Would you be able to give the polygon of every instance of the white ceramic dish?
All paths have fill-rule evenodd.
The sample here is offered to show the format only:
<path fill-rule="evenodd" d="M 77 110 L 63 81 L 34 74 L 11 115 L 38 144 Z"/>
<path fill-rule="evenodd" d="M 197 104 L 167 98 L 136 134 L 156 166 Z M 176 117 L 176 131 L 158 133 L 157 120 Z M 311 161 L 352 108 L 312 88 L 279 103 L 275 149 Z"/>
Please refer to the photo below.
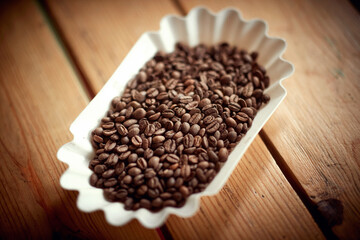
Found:
<path fill-rule="evenodd" d="M 230 8 L 225 9 L 216 14 L 211 12 L 205 8 L 199 7 L 191 10 L 185 18 L 171 15 L 163 18 L 160 23 L 160 30 L 156 32 L 148 32 L 143 34 L 109 80 L 102 89 L 71 125 L 70 130 L 74 137 L 73 141 L 66 144 L 59 149 L 57 156 L 60 161 L 67 163 L 70 167 L 61 175 L 60 184 L 65 189 L 79 191 L 77 202 L 78 208 L 85 212 L 91 212 L 97 210 L 104 210 L 106 219 L 109 223 L 116 226 L 120 226 L 135 218 L 145 227 L 154 228 L 163 224 L 170 213 L 182 217 L 190 217 L 198 210 L 200 197 L 218 193 L 225 183 L 248 147 L 258 133 L 286 95 L 286 91 L 281 84 L 282 80 L 290 76 L 294 70 L 293 65 L 281 58 L 286 46 L 285 40 L 269 37 L 267 33 L 267 24 L 262 20 L 255 20 L 245 21 L 238 10 Z M 125 211 L 122 203 L 111 203 L 105 200 L 101 189 L 94 188 L 89 183 L 89 178 L 92 172 L 87 166 L 93 156 L 94 152 L 89 139 L 92 130 L 97 127 L 101 119 L 109 108 L 112 98 L 119 95 L 123 90 L 127 83 L 150 58 L 159 50 L 170 52 L 174 50 L 174 44 L 179 41 L 185 42 L 192 46 L 202 43 L 211 45 L 220 42 L 227 42 L 249 51 L 255 50 L 259 52 L 258 62 L 266 68 L 271 80 L 269 88 L 265 91 L 271 96 L 270 102 L 258 112 L 249 131 L 232 152 L 224 166 L 207 188 L 203 192 L 191 195 L 182 208 L 165 208 L 159 212 L 153 213 L 145 209 L 140 209 L 136 211 Z"/>

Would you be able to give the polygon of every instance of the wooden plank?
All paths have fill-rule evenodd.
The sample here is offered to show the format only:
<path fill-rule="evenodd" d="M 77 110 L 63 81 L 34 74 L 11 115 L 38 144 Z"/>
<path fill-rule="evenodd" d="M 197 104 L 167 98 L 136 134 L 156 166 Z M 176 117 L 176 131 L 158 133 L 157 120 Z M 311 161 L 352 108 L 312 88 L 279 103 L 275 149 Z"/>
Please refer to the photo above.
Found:
<path fill-rule="evenodd" d="M 274 160 L 259 137 L 251 144 L 251 145 L 226 184 L 219 194 L 212 197 L 203 197 L 199 213 L 189 219 L 184 219 L 173 216 L 168 220 L 167 225 L 175 239 L 284 239 L 322 239 L 323 236 L 296 195 L 276 164 Z"/>
<path fill-rule="evenodd" d="M 86 95 L 81 88 L 75 75 L 35 3 L 31 1 L 15 1 L 6 4 L 2 3 L 0 7 L 0 34 L 1 38 L 0 51 L 0 126 L 0 174 L 1 178 L 0 189 L 0 239 L 63 239 L 74 238 L 87 239 L 91 238 L 100 239 L 134 239 L 159 239 L 156 231 L 142 228 L 137 222 L 132 222 L 122 229 L 109 226 L 100 212 L 86 214 L 79 211 L 76 206 L 76 193 L 63 190 L 59 184 L 59 177 L 67 167 L 56 159 L 56 152 L 61 145 L 73 139 L 68 129 L 70 124 L 88 102 Z"/>
<path fill-rule="evenodd" d="M 101 89 L 104 84 L 110 77 L 139 37 L 146 31 L 154 31 L 159 29 L 159 24 L 160 20 L 164 15 L 169 14 L 176 13 L 177 11 L 170 1 L 165 0 L 157 1 L 105 1 L 101 2 L 93 1 L 86 2 L 65 0 L 67 1 L 48 1 L 47 4 L 51 12 L 60 26 L 60 30 L 63 34 L 70 49 L 76 57 L 78 64 L 86 79 L 88 79 L 90 87 L 97 92 Z"/>
<path fill-rule="evenodd" d="M 215 201 L 223 202 L 224 208 L 229 219 L 227 223 L 228 233 L 224 233 L 229 239 L 233 236 L 244 236 L 248 238 L 253 238 L 255 232 L 260 231 L 256 236 L 273 236 L 280 234 L 290 238 L 301 236 L 312 238 L 322 238 L 322 234 L 301 202 L 289 185 L 259 137 L 256 139 L 251 149 L 245 156 L 245 160 L 249 164 L 239 165 L 236 171 L 240 177 L 241 181 L 249 184 L 238 183 L 233 180 L 228 183 L 226 188 L 215 198 L 207 198 L 203 202 L 203 209 L 191 220 L 172 217 L 167 221 L 167 225 L 175 238 L 202 238 L 202 233 L 211 236 L 204 231 L 213 228 L 212 234 L 224 231 L 216 224 L 219 219 L 223 219 L 223 212 L 212 209 Z M 133 5 L 128 5 L 124 3 L 86 3 L 67 1 L 58 2 L 48 1 L 49 6 L 52 13 L 69 46 L 80 65 L 83 72 L 87 76 L 91 86 L 97 91 L 107 79 L 103 76 L 110 76 L 125 55 L 142 32 L 158 28 L 158 23 L 162 15 L 176 11 L 167 1 L 159 2 L 138 1 Z M 243 174 L 249 172 L 248 168 L 253 168 L 254 163 L 257 170 L 250 171 L 256 175 Z M 127 14 L 119 14 L 118 10 L 126 6 Z M 108 57 L 108 52 L 120 57 L 112 58 Z M 244 220 L 239 222 L 233 219 L 242 216 Z M 91 43 L 82 37 L 80 33 L 91 39 Z M 130 27 L 124 24 L 132 21 L 134 25 Z M 143 20 L 136 17 L 140 10 Z M 106 73 L 101 75 L 96 75 L 93 69 L 100 73 Z M 140 31 L 133 31 L 135 25 Z M 240 202 L 233 202 L 235 196 Z M 235 192 L 242 188 L 241 194 Z M 267 177 L 261 176 L 267 171 Z M 206 215 L 205 209 L 211 209 Z M 251 219 L 252 223 L 248 223 L 246 219 Z M 268 209 L 276 209 L 279 213 L 275 215 L 275 210 Z M 261 194 L 254 194 L 258 190 Z M 92 22 L 94 17 L 97 23 Z M 238 229 L 242 229 L 241 233 Z"/>
<path fill-rule="evenodd" d="M 216 11 L 228 6 L 238 7 L 246 19 L 257 18 L 262 18 L 268 22 L 271 36 L 279 36 L 285 38 L 289 44 L 284 56 L 294 64 L 296 69 L 295 75 L 284 84 L 289 93 L 284 102 L 264 128 L 264 136 L 268 138 L 285 163 L 294 174 L 309 197 L 315 203 L 333 198 L 341 201 L 344 207 L 344 217 L 342 225 L 333 226 L 333 232 L 342 239 L 357 239 L 360 235 L 360 110 L 360 68 L 359 46 L 360 38 L 360 20 L 358 12 L 352 7 L 348 1 L 288 1 L 284 0 L 262 1 L 182 1 L 182 5 L 187 12 L 196 5 L 206 5 Z"/>

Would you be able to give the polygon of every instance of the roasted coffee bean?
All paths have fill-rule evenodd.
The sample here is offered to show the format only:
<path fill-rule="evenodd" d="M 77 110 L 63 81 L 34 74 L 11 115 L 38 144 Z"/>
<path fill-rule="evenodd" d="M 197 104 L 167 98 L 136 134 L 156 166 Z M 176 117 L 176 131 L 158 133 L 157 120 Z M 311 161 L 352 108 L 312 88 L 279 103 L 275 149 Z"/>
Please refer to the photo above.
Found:
<path fill-rule="evenodd" d="M 151 158 L 150 159 L 148 163 L 149 167 L 151 167 L 155 169 L 156 169 L 159 164 L 160 160 L 160 158 L 156 156 L 155 156 Z"/>
<path fill-rule="evenodd" d="M 180 158 L 176 155 L 174 154 L 168 154 L 166 158 L 166 160 L 170 163 L 175 163 L 179 162 Z"/>
<path fill-rule="evenodd" d="M 240 112 L 236 115 L 236 119 L 241 122 L 247 122 L 249 117 L 246 113 Z"/>
<path fill-rule="evenodd" d="M 116 196 L 117 198 L 122 199 L 126 197 L 127 197 L 128 193 L 129 192 L 125 189 L 120 189 L 116 194 Z"/>
<path fill-rule="evenodd" d="M 160 143 L 165 141 L 165 137 L 163 136 L 157 136 L 153 137 L 153 141 L 152 139 L 153 144 L 155 144 Z"/>
<path fill-rule="evenodd" d="M 155 125 L 151 124 L 148 124 L 150 125 L 146 125 L 148 126 L 146 127 L 144 132 L 146 136 L 152 136 L 155 132 L 156 130 Z"/>
<path fill-rule="evenodd" d="M 134 168 L 130 168 L 128 171 L 128 174 L 132 176 L 135 176 L 141 173 L 141 169 L 136 167 L 132 167 Z"/>
<path fill-rule="evenodd" d="M 152 177 L 156 176 L 156 172 L 152 169 L 151 168 L 147 168 L 145 171 L 145 175 L 144 173 L 145 178 L 154 178 Z"/>
<path fill-rule="evenodd" d="M 146 114 L 146 112 L 143 108 L 139 108 L 135 110 L 132 115 L 133 115 L 133 117 L 139 120 L 140 119 L 144 118 Z"/>
<path fill-rule="evenodd" d="M 94 141 L 98 143 L 103 143 L 103 138 L 97 135 L 94 135 L 93 138 Z"/>
<path fill-rule="evenodd" d="M 263 92 L 270 82 L 265 70 L 257 63 L 258 53 L 251 53 L 233 48 L 228 44 L 224 43 L 211 47 L 201 45 L 191 48 L 178 42 L 175 48 L 175 52 L 170 54 L 159 52 L 150 60 L 128 84 L 122 96 L 115 97 L 111 103 L 111 108 L 96 129 L 92 133 L 91 143 L 95 148 L 96 156 L 88 164 L 93 173 L 90 178 L 90 185 L 104 189 L 104 195 L 108 201 L 123 201 L 127 210 L 136 210 L 141 207 L 156 211 L 166 206 L 181 207 L 190 194 L 200 192 L 210 183 L 227 159 L 231 151 L 242 138 L 251 126 L 254 118 L 261 106 L 269 101 L 271 97 Z"/>
<path fill-rule="evenodd" d="M 98 176 L 94 173 L 93 173 L 90 178 L 90 184 L 93 186 L 95 186 L 98 180 Z M 99 166 L 98 164 L 97 166 Z"/>
<path fill-rule="evenodd" d="M 200 126 L 197 124 L 195 124 L 191 126 L 189 131 L 190 131 L 191 134 L 195 136 L 199 133 L 200 129 Z"/>
<path fill-rule="evenodd" d="M 129 133 L 128 132 L 127 128 L 123 125 L 119 123 L 116 123 L 116 128 L 118 132 L 121 136 L 125 136 Z"/>
<path fill-rule="evenodd" d="M 132 177 L 130 175 L 126 175 L 123 179 L 123 182 L 126 184 L 130 184 L 132 181 Z"/>
<path fill-rule="evenodd" d="M 149 200 L 142 198 L 144 199 L 139 200 L 141 201 L 139 202 L 141 207 L 148 209 L 151 207 L 151 202 Z"/>
<path fill-rule="evenodd" d="M 111 166 L 115 166 L 118 162 L 119 156 L 116 154 L 112 153 L 107 159 L 105 163 L 106 165 Z"/>
<path fill-rule="evenodd" d="M 164 149 L 165 147 L 166 152 L 171 153 L 173 153 L 174 152 L 176 148 L 176 144 L 175 140 L 169 139 L 167 140 L 166 140 L 164 144 Z"/>
<path fill-rule="evenodd" d="M 158 120 L 161 115 L 161 113 L 159 112 L 154 114 L 153 114 L 147 118 L 151 121 L 155 121 Z"/>
<path fill-rule="evenodd" d="M 140 157 L 142 158 L 138 158 L 136 162 L 137 162 L 138 169 L 139 168 L 142 170 L 146 170 L 147 168 L 147 162 L 144 158 Z"/>
<path fill-rule="evenodd" d="M 223 147 L 221 149 L 220 147 L 219 154 L 219 160 L 222 162 L 226 161 L 228 157 L 228 152 L 227 148 Z"/>
<path fill-rule="evenodd" d="M 185 179 L 189 177 L 191 173 L 191 170 L 189 165 L 183 165 L 181 168 L 181 176 Z"/>
<path fill-rule="evenodd" d="M 176 207 L 176 205 L 177 205 L 175 200 L 174 200 L 168 199 L 170 200 L 166 200 L 163 202 L 163 206 L 166 207 Z"/>
<path fill-rule="evenodd" d="M 215 162 L 219 161 L 219 158 L 217 154 L 212 150 L 208 150 L 208 154 L 210 161 Z"/>
<path fill-rule="evenodd" d="M 138 128 L 132 128 L 128 133 L 128 137 L 131 138 L 139 134 L 140 133 L 140 129 Z"/>
<path fill-rule="evenodd" d="M 189 132 L 190 128 L 190 124 L 187 122 L 183 122 L 181 126 L 181 131 L 185 134 Z"/>
<path fill-rule="evenodd" d="M 245 107 L 241 109 L 241 112 L 245 113 L 247 116 L 252 117 L 253 117 L 254 112 L 253 111 L 252 109 L 248 107 Z"/>
<path fill-rule="evenodd" d="M 119 159 L 122 161 L 126 160 L 130 155 L 131 153 L 131 151 L 127 151 L 127 152 L 122 153 L 119 155 Z"/>
<path fill-rule="evenodd" d="M 163 203 L 163 201 L 160 197 L 156 197 L 158 198 L 153 199 L 151 203 L 152 207 L 157 208 L 158 208 L 162 207 Z"/>
<path fill-rule="evenodd" d="M 194 137 L 194 146 L 198 148 L 199 147 L 201 146 L 202 142 L 202 137 L 198 135 Z"/>
<path fill-rule="evenodd" d="M 111 178 L 109 179 L 104 181 L 104 186 L 107 187 L 111 187 L 116 185 L 117 184 L 117 180 L 115 178 Z"/>
<path fill-rule="evenodd" d="M 138 186 L 144 183 L 144 174 L 139 174 L 135 176 L 133 180 L 134 185 L 137 186 Z"/>
<path fill-rule="evenodd" d="M 232 143 L 236 141 L 237 135 L 238 134 L 234 131 L 230 131 L 232 132 L 229 132 L 228 136 L 228 140 Z"/>
<path fill-rule="evenodd" d="M 103 161 L 107 159 L 110 155 L 107 153 L 102 153 L 98 156 L 98 160 L 101 161 Z"/>
<path fill-rule="evenodd" d="M 232 117 L 228 117 L 227 119 L 226 117 L 226 124 L 230 127 L 236 128 L 235 127 L 237 126 L 237 122 Z"/>
<path fill-rule="evenodd" d="M 107 179 L 108 178 L 112 177 L 114 175 L 115 171 L 114 169 L 110 169 L 106 171 L 102 174 L 102 177 Z"/>
<path fill-rule="evenodd" d="M 206 127 L 206 131 L 209 133 L 213 133 L 217 131 L 219 129 L 220 125 L 217 121 L 214 121 L 212 122 L 208 125 Z"/>

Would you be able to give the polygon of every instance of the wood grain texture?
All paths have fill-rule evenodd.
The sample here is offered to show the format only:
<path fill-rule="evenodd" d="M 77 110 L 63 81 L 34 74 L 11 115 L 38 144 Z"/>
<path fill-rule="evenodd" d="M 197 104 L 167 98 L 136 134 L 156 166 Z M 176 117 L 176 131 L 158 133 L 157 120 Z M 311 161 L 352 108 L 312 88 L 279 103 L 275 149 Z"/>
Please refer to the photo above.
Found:
<path fill-rule="evenodd" d="M 0 239 L 67 239 L 72 238 L 91 239 L 129 239 L 133 238 L 146 239 L 159 239 L 156 231 L 144 229 L 137 222 L 133 222 L 122 228 L 111 227 L 106 223 L 102 213 L 98 212 L 87 214 L 80 212 L 76 206 L 76 193 L 63 190 L 59 184 L 59 178 L 66 168 L 65 164 L 61 164 L 56 158 L 56 152 L 61 145 L 73 139 L 68 129 L 69 125 L 86 105 L 88 101 L 84 92 L 80 87 L 75 75 L 50 31 L 37 6 L 31 1 L 11 2 L 0 6 L 0 92 L 0 157 L 1 161 L 0 168 Z"/>
<path fill-rule="evenodd" d="M 146 31 L 154 31 L 159 29 L 159 24 L 160 20 L 164 15 L 176 13 L 177 11 L 173 4 L 169 0 L 146 1 L 113 1 L 109 0 L 100 2 L 96 1 L 46 1 L 51 12 L 60 26 L 60 30 L 63 34 L 70 49 L 76 57 L 81 71 L 89 82 L 90 87 L 97 93 L 109 78 L 135 43 L 138 38 Z"/>
<path fill-rule="evenodd" d="M 323 235 L 317 228 L 304 207 L 285 178 L 272 157 L 259 137 L 251 144 L 251 145 L 222 190 L 216 195 L 202 198 L 200 212 L 190 219 L 183 219 L 173 215 L 167 222 L 167 226 L 175 239 L 324 239 Z"/>
<path fill-rule="evenodd" d="M 221 231 L 228 238 L 241 236 L 246 238 L 265 237 L 280 235 L 289 238 L 295 238 L 299 236 L 310 238 L 323 238 L 322 234 L 303 205 L 282 174 L 260 138 L 256 138 L 251 151 L 245 154 L 245 158 L 248 164 L 242 164 L 237 167 L 236 174 L 221 193 L 214 198 L 210 197 L 202 201 L 203 209 L 192 219 L 181 219 L 173 216 L 167 221 L 167 225 L 175 239 L 195 239 L 220 236 Z M 49 1 L 48 5 L 69 46 L 90 83 L 96 93 L 118 65 L 122 59 L 130 49 L 142 32 L 158 28 L 159 21 L 162 15 L 177 12 L 169 1 L 155 1 L 148 5 L 148 1 L 135 1 L 134 5 L 122 2 L 114 3 L 93 2 L 89 4 L 81 2 L 64 1 L 60 2 Z M 214 209 L 214 203 L 223 205 L 223 211 Z M 126 6 L 126 14 L 118 14 L 119 10 Z M 224 220 L 227 225 L 217 226 L 220 219 Z M 81 36 L 87 36 L 92 39 L 91 44 Z M 135 24 L 132 28 L 123 22 Z M 108 57 L 108 52 L 117 57 L 112 58 Z M 103 73 L 99 76 L 94 72 L 95 68 L 97 73 Z M 139 10 L 141 18 L 137 17 Z M 250 168 L 253 175 L 248 173 Z M 133 31 L 138 28 L 142 31 Z M 96 18 L 96 23 L 91 19 Z M 222 228 L 226 226 L 227 231 Z M 142 6 L 140 11 L 138 6 Z M 237 182 L 240 178 L 241 182 Z"/>
<path fill-rule="evenodd" d="M 342 224 L 333 227 L 334 233 L 342 239 L 358 239 L 360 235 L 360 102 L 360 44 L 360 20 L 359 13 L 346 1 L 288 1 L 284 0 L 262 1 L 180 1 L 186 12 L 196 5 L 205 5 L 216 11 L 229 6 L 237 7 L 246 19 L 261 18 L 268 22 L 270 35 L 285 38 L 289 44 L 284 56 L 295 65 L 295 75 L 284 83 L 288 93 L 285 100 L 264 128 L 265 133 L 314 203 L 332 198 L 340 200 L 344 207 L 344 219 Z"/>

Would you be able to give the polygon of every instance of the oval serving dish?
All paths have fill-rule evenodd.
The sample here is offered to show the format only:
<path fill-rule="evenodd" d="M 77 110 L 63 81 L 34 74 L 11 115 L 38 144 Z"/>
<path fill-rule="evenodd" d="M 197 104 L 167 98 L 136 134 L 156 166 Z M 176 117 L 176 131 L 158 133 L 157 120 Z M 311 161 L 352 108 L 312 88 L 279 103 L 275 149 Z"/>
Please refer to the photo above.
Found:
<path fill-rule="evenodd" d="M 88 212 L 103 210 L 107 221 L 112 225 L 121 226 L 133 219 L 138 219 L 141 224 L 148 228 L 160 227 L 171 213 L 181 217 L 189 217 L 195 214 L 199 207 L 200 197 L 218 193 L 257 134 L 279 105 L 286 95 L 286 91 L 282 85 L 282 81 L 293 73 L 295 67 L 281 57 L 286 47 L 286 42 L 282 39 L 267 36 L 267 24 L 262 20 L 257 19 L 246 21 L 242 18 L 240 12 L 232 8 L 225 9 L 215 14 L 202 7 L 198 7 L 191 10 L 186 17 L 181 17 L 170 15 L 163 18 L 160 23 L 160 30 L 156 32 L 148 32 L 143 34 L 133 47 L 112 76 L 96 96 L 81 113 L 71 125 L 70 130 L 75 139 L 60 148 L 57 155 L 59 160 L 70 166 L 61 176 L 60 183 L 64 189 L 78 191 L 77 206 L 81 211 Z M 228 159 L 222 168 L 213 180 L 203 192 L 190 195 L 183 207 L 179 208 L 167 207 L 156 213 L 143 209 L 132 211 L 125 210 L 122 203 L 106 201 L 103 195 L 103 190 L 93 187 L 89 183 L 89 177 L 93 172 L 87 167 L 94 154 L 90 141 L 91 131 L 96 128 L 107 111 L 113 98 L 120 95 L 125 88 L 127 83 L 154 54 L 158 51 L 172 52 L 176 42 L 183 42 L 193 46 L 202 43 L 212 45 L 221 42 L 226 42 L 239 48 L 259 52 L 258 62 L 265 67 L 270 78 L 270 85 L 265 92 L 270 95 L 271 99 L 257 114 L 250 129 L 230 154 Z"/>

